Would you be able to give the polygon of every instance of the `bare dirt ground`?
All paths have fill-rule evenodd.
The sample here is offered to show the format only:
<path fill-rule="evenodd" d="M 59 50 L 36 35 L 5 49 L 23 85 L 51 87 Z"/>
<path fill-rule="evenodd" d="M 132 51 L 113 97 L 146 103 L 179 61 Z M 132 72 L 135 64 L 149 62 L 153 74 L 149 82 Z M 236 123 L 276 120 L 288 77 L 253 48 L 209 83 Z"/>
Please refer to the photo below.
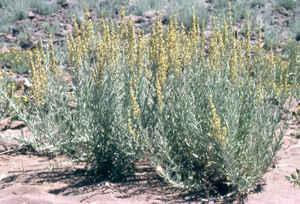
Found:
<path fill-rule="evenodd" d="M 83 165 L 76 165 L 62 156 L 53 157 L 37 155 L 27 146 L 23 146 L 17 143 L 13 138 L 17 138 L 21 136 L 21 129 L 24 133 L 24 136 L 31 137 L 30 131 L 20 123 L 12 122 L 5 125 L 2 120 L 2 126 L 7 128 L 0 132 L 0 141 L 0 204 L 61 204 L 92 203 L 90 204 L 127 203 L 201 203 L 205 202 L 194 193 L 190 194 L 185 192 L 180 192 L 164 183 L 157 175 L 153 169 L 148 166 L 146 162 L 140 162 L 137 166 L 136 174 L 125 183 L 113 183 L 109 181 L 100 180 L 89 174 L 84 170 Z M 252 193 L 242 202 L 250 204 L 258 203 L 281 204 L 285 203 L 294 204 L 300 204 L 300 187 L 289 182 L 285 177 L 290 175 L 295 172 L 295 169 L 300 167 L 300 120 L 290 112 L 284 116 L 284 121 L 287 125 L 287 130 L 283 139 L 281 148 L 277 155 L 277 161 L 275 167 L 270 169 L 265 175 L 261 184 L 258 185 L 258 192 Z M 237 203 L 238 201 L 227 200 L 219 203 Z M 5 121 L 9 123 L 9 119 Z"/>

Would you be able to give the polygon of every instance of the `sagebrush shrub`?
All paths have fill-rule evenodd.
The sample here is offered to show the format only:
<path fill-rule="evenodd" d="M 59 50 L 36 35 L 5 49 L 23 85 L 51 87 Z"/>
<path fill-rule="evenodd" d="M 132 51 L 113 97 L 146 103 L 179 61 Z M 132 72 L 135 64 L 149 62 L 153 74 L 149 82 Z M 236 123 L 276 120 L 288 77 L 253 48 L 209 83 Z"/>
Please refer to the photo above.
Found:
<path fill-rule="evenodd" d="M 223 194 L 234 191 L 245 193 L 254 186 L 274 160 L 274 156 L 279 147 L 282 134 L 275 134 L 275 130 L 278 126 L 280 109 L 286 98 L 299 90 L 299 79 L 290 75 L 297 75 L 293 58 L 280 58 L 272 50 L 268 52 L 263 49 L 261 29 L 258 29 L 257 43 L 253 43 L 250 37 L 252 32 L 249 25 L 246 25 L 246 37 L 239 36 L 234 29 L 231 16 L 222 19 L 223 26 L 219 26 L 218 19 L 213 18 L 214 25 L 210 36 L 205 36 L 204 24 L 200 27 L 193 15 L 190 30 L 178 24 L 177 17 L 171 18 L 168 27 L 164 27 L 158 17 L 149 37 L 135 28 L 132 21 L 126 22 L 124 8 L 119 25 L 107 20 L 102 21 L 100 31 L 95 30 L 87 9 L 84 23 L 78 25 L 74 17 L 74 31 L 67 36 L 66 45 L 66 54 L 61 53 L 63 59 L 57 59 L 51 42 L 44 53 L 43 49 L 36 50 L 30 55 L 32 88 L 28 111 L 21 115 L 35 135 L 33 143 L 37 149 L 64 153 L 78 161 L 86 162 L 87 166 L 97 170 L 100 175 L 117 179 L 124 178 L 132 169 L 136 160 L 146 157 L 164 179 L 177 187 L 192 190 L 203 190 L 210 195 Z M 63 79 L 69 72 L 71 80 L 67 82 Z"/>

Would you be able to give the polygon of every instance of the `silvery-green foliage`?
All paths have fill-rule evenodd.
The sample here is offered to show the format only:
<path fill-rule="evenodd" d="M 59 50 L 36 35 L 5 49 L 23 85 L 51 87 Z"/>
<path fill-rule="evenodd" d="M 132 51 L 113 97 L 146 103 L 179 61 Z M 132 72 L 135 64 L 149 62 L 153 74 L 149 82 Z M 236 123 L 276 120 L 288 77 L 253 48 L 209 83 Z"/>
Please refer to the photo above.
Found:
<path fill-rule="evenodd" d="M 194 64 L 190 69 L 186 69 L 180 77 L 169 77 L 163 92 L 164 100 L 162 112 L 155 100 L 155 93 L 152 92 L 154 102 L 145 106 L 151 107 L 152 112 L 147 112 L 143 117 L 149 117 L 149 121 L 146 126 L 148 130 L 147 134 L 151 139 L 148 144 L 148 151 L 152 154 L 151 161 L 163 178 L 177 187 L 188 189 L 209 190 L 211 194 L 220 193 L 227 193 L 232 191 L 245 192 L 250 188 L 254 186 L 273 161 L 275 153 L 278 149 L 282 135 L 276 135 L 275 130 L 279 120 L 279 107 L 266 100 L 261 103 L 257 100 L 257 89 L 254 81 L 239 78 L 234 84 L 224 70 L 216 72 L 211 68 Z M 227 129 L 227 142 L 224 146 L 212 133 L 213 129 L 211 121 L 211 113 L 209 107 L 209 95 L 212 95 L 214 105 L 223 127 Z M 269 96 L 274 95 L 270 89 Z M 281 104 L 284 99 L 279 99 Z"/>
<path fill-rule="evenodd" d="M 40 151 L 47 151 L 65 154 L 76 161 L 82 162 L 86 162 L 87 166 L 95 170 L 101 176 L 113 179 L 123 179 L 125 175 L 131 171 L 138 151 L 138 147 L 129 133 L 127 125 L 128 117 L 127 112 L 129 104 L 128 94 L 126 94 L 126 87 L 125 73 L 120 72 L 119 75 L 111 73 L 106 74 L 103 85 L 98 84 L 93 80 L 91 67 L 83 64 L 81 67 L 75 68 L 71 71 L 72 79 L 72 85 L 66 83 L 57 79 L 49 74 L 48 79 L 48 86 L 46 103 L 39 107 L 32 107 L 29 114 L 26 115 L 25 121 L 34 134 L 34 141 L 31 141 L 36 149 Z"/>

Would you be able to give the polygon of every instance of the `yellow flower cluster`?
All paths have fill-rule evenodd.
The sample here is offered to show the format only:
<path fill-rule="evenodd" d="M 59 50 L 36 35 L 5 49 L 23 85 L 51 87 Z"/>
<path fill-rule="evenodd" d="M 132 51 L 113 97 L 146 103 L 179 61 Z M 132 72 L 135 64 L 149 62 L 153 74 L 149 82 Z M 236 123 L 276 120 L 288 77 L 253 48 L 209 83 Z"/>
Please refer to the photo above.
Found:
<path fill-rule="evenodd" d="M 135 97 L 134 85 L 132 84 L 130 87 L 130 100 L 133 112 L 133 116 L 136 118 L 140 115 L 140 111 L 139 104 L 138 106 L 136 95 Z M 132 81 L 131 81 L 131 83 L 135 83 Z"/>
<path fill-rule="evenodd" d="M 165 44 L 165 42 L 163 30 L 163 26 L 161 21 L 160 18 L 158 18 L 155 25 L 152 30 L 152 33 L 150 41 L 151 45 L 150 50 L 150 57 L 152 64 L 153 65 L 156 78 L 156 80 L 159 80 L 160 86 L 163 87 L 165 83 L 167 78 L 168 66 L 168 59 Z"/>
<path fill-rule="evenodd" d="M 143 32 L 138 32 L 131 19 L 127 20 L 124 8 L 121 8 L 121 15 L 120 24 L 118 25 L 106 20 L 101 20 L 101 32 L 94 31 L 94 26 L 90 17 L 89 11 L 85 9 L 85 22 L 80 27 L 74 18 L 73 22 L 74 26 L 73 34 L 68 36 L 67 41 L 67 45 L 70 61 L 73 66 L 77 66 L 91 56 L 95 56 L 95 61 L 93 69 L 94 79 L 101 84 L 103 83 L 105 70 L 113 71 L 117 76 L 120 70 L 118 65 L 124 63 L 129 66 L 131 86 L 133 90 L 133 94 L 136 95 L 136 85 L 144 72 L 148 80 L 155 83 L 157 97 L 160 104 L 163 104 L 163 91 L 167 80 L 170 75 L 180 76 L 184 68 L 186 69 L 193 63 L 208 63 L 216 72 L 227 67 L 233 84 L 240 77 L 254 76 L 256 73 L 255 63 L 267 63 L 268 56 L 262 48 L 262 44 L 261 27 L 258 31 L 258 41 L 256 45 L 251 40 L 252 31 L 248 21 L 246 25 L 246 38 L 239 36 L 233 25 L 231 10 L 227 16 L 222 19 L 223 26 L 221 26 L 218 19 L 213 18 L 214 26 L 211 32 L 205 33 L 203 22 L 201 30 L 197 22 L 194 11 L 193 12 L 191 29 L 187 30 L 183 25 L 179 26 L 177 20 L 176 16 L 170 19 L 170 24 L 164 28 L 159 16 L 153 28 L 150 37 L 145 36 Z M 286 67 L 282 61 L 275 60 L 274 56 L 269 58 L 270 66 L 281 67 Z M 269 79 L 271 85 L 275 79 L 275 74 L 270 74 Z M 263 88 L 265 82 L 260 82 Z M 273 68 L 272 73 L 276 72 Z M 287 79 L 283 75 L 282 78 Z"/>
<path fill-rule="evenodd" d="M 134 67 L 136 63 L 137 55 L 137 47 L 136 36 L 134 27 L 134 23 L 132 19 L 130 19 L 128 29 L 128 51 L 127 60 L 129 63 L 131 73 L 132 72 L 134 72 Z"/>
<path fill-rule="evenodd" d="M 28 51 L 22 50 L 15 48 L 13 48 L 9 50 L 4 52 L 0 53 L 0 61 L 6 65 L 12 68 L 16 68 L 19 66 L 28 66 L 27 61 L 26 63 L 26 58 L 28 55 Z"/>
<path fill-rule="evenodd" d="M 45 102 L 45 98 L 47 91 L 47 84 L 48 82 L 47 77 L 47 73 L 46 68 L 43 64 L 41 59 L 41 55 L 40 51 L 36 48 L 31 52 L 29 53 L 30 67 L 31 71 L 32 83 L 32 93 L 33 99 L 36 105 L 39 106 L 44 104 Z"/>
<path fill-rule="evenodd" d="M 50 39 L 49 46 L 49 60 L 50 64 L 49 64 L 51 72 L 53 72 L 56 76 L 60 76 L 61 78 L 61 73 L 59 73 L 57 65 L 57 60 L 56 60 L 54 48 L 52 36 L 50 34 L 49 39 Z"/>
<path fill-rule="evenodd" d="M 4 71 L 0 69 L 0 81 L 3 80 L 4 80 Z M 0 85 L 1 85 L 1 84 L 0 83 Z"/>
<path fill-rule="evenodd" d="M 181 67 L 180 58 L 179 54 L 180 54 L 179 50 L 180 48 L 178 43 L 179 39 L 179 34 L 177 24 L 177 18 L 175 15 L 174 22 L 173 22 L 172 18 L 168 27 L 167 37 L 166 44 L 167 42 L 168 58 L 169 56 L 168 63 L 172 70 L 174 70 L 177 75 L 178 76 L 181 72 Z"/>
<path fill-rule="evenodd" d="M 211 95 L 210 94 L 209 101 L 209 105 L 210 111 L 212 115 L 211 123 L 213 127 L 213 129 L 212 133 L 211 133 L 213 137 L 216 137 L 220 144 L 224 146 L 225 147 L 227 143 L 227 128 L 224 126 L 225 127 L 221 127 L 221 121 L 216 112 L 216 109 L 213 103 L 213 100 Z"/>
<path fill-rule="evenodd" d="M 94 36 L 95 38 L 94 32 L 93 23 L 88 9 L 85 9 L 85 21 L 80 27 L 78 24 L 75 16 L 73 16 L 73 27 L 74 25 L 73 33 L 68 35 L 66 38 L 66 41 L 69 58 L 71 64 L 74 68 L 80 66 L 81 64 L 86 58 L 90 53 L 93 47 L 92 45 L 94 41 Z"/>
<path fill-rule="evenodd" d="M 112 23 L 114 22 L 110 22 L 103 20 L 102 19 L 101 26 L 101 32 L 98 33 L 98 39 L 96 53 L 96 66 L 94 70 L 94 78 L 99 84 L 103 83 L 104 77 L 104 72 L 107 66 L 109 66 L 111 70 L 109 70 L 116 73 L 114 74 L 118 74 L 117 65 L 118 65 L 120 61 L 120 57 L 122 53 L 121 50 L 122 45 L 121 44 L 121 34 L 118 33 L 116 26 Z"/>
<path fill-rule="evenodd" d="M 138 40 L 137 55 L 137 62 L 136 62 L 139 74 L 140 76 L 144 70 L 146 73 L 147 71 L 146 76 L 150 71 L 146 68 L 145 63 L 146 59 L 145 54 L 147 51 L 147 40 L 143 34 L 143 32 L 140 32 L 138 36 Z M 149 80 L 151 77 L 151 75 L 149 75 L 148 78 Z"/>

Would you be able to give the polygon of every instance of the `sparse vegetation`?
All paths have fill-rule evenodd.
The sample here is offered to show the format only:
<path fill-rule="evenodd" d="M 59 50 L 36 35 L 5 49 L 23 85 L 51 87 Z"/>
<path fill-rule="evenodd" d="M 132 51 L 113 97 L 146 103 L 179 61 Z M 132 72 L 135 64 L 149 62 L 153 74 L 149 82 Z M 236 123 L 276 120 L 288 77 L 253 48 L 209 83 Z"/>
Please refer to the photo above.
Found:
<path fill-rule="evenodd" d="M 298 169 L 297 168 L 294 174 L 293 172 L 290 176 L 286 176 L 286 179 L 291 182 L 295 184 L 296 185 L 300 185 L 300 170 Z"/>
<path fill-rule="evenodd" d="M 283 7 L 284 9 L 289 10 L 294 10 L 296 7 L 297 1 L 295 0 L 279 0 L 277 4 L 277 8 L 279 9 Z"/>

